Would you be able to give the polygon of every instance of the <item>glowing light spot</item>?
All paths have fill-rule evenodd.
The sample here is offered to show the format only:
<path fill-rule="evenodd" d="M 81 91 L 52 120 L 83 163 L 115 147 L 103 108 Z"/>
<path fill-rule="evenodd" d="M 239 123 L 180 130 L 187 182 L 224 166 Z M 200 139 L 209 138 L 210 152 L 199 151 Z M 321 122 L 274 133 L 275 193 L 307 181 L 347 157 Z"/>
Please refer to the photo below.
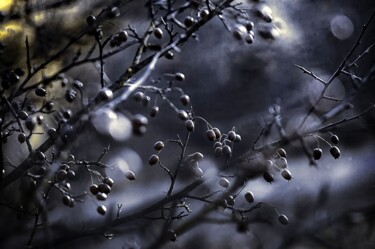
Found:
<path fill-rule="evenodd" d="M 13 0 L 1 0 L 0 3 L 0 11 L 8 11 L 12 5 L 13 4 Z"/>
<path fill-rule="evenodd" d="M 331 19 L 330 26 L 332 34 L 338 39 L 340 40 L 344 40 L 347 39 L 353 34 L 354 28 L 353 21 L 352 23 L 351 19 L 344 15 L 336 15 L 335 17 Z"/>

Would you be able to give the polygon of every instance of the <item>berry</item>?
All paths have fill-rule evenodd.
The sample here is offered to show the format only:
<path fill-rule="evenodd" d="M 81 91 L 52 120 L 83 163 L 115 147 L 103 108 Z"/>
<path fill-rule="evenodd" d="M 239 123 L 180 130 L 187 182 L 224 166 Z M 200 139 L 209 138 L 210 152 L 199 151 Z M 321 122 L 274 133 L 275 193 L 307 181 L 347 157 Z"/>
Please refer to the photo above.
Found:
<path fill-rule="evenodd" d="M 251 191 L 247 191 L 244 196 L 247 202 L 252 203 L 254 202 L 254 196 L 252 192 Z"/>
<path fill-rule="evenodd" d="M 142 101 L 144 97 L 144 93 L 142 92 L 136 92 L 133 96 L 134 100 L 137 102 L 138 102 Z"/>
<path fill-rule="evenodd" d="M 175 242 L 177 240 L 177 236 L 175 232 L 172 230 L 168 230 L 167 232 L 167 236 L 170 241 Z"/>
<path fill-rule="evenodd" d="M 276 151 L 279 156 L 282 157 L 286 158 L 287 156 L 286 151 L 282 148 L 278 148 L 280 149 L 276 149 L 278 150 Z"/>
<path fill-rule="evenodd" d="M 251 21 L 247 22 L 246 22 L 245 26 L 248 31 L 249 31 L 253 30 L 254 26 L 254 23 Z"/>
<path fill-rule="evenodd" d="M 236 134 L 236 136 L 234 140 L 234 142 L 239 143 L 237 142 L 241 142 L 242 139 L 240 135 L 238 134 Z"/>
<path fill-rule="evenodd" d="M 274 180 L 274 178 L 272 174 L 267 171 L 267 173 L 266 171 L 263 175 L 263 177 L 267 182 L 272 183 Z"/>
<path fill-rule="evenodd" d="M 99 192 L 98 185 L 94 184 L 92 184 L 89 189 L 90 191 L 93 195 L 97 195 Z"/>
<path fill-rule="evenodd" d="M 159 107 L 158 106 L 154 106 L 151 110 L 150 115 L 151 117 L 155 117 L 159 112 Z"/>
<path fill-rule="evenodd" d="M 105 88 L 103 89 L 99 92 L 99 96 L 101 100 L 107 101 L 113 98 L 113 94 L 112 90 L 108 89 L 109 88 Z"/>
<path fill-rule="evenodd" d="M 335 158 L 333 159 L 337 159 L 339 158 L 341 154 L 339 148 L 335 146 L 332 146 L 330 150 L 331 155 Z"/>
<path fill-rule="evenodd" d="M 227 188 L 229 185 L 229 180 L 225 178 L 221 178 L 219 181 L 219 185 L 224 188 Z"/>
<path fill-rule="evenodd" d="M 280 223 L 280 224 L 284 225 L 288 225 L 289 221 L 286 215 L 282 214 L 278 216 L 278 220 Z"/>
<path fill-rule="evenodd" d="M 103 205 L 101 205 L 97 207 L 97 212 L 101 215 L 105 215 L 107 211 L 107 208 Z"/>
<path fill-rule="evenodd" d="M 158 151 L 162 150 L 164 147 L 165 146 L 163 142 L 161 141 L 157 141 L 154 145 L 154 149 Z"/>
<path fill-rule="evenodd" d="M 222 156 L 223 152 L 222 153 L 223 149 L 222 147 L 216 147 L 214 151 L 214 156 L 218 158 Z"/>
<path fill-rule="evenodd" d="M 62 201 L 65 206 L 72 207 L 73 205 L 73 201 L 71 197 L 67 195 L 63 195 L 62 200 Z"/>
<path fill-rule="evenodd" d="M 174 78 L 178 81 L 184 81 L 185 79 L 185 75 L 183 73 L 177 72 L 179 73 L 175 73 Z"/>
<path fill-rule="evenodd" d="M 57 171 L 56 174 L 56 179 L 59 181 L 64 181 L 67 177 L 67 171 L 62 169 L 61 169 Z"/>
<path fill-rule="evenodd" d="M 187 95 L 185 94 L 181 96 L 180 99 L 181 103 L 185 106 L 187 106 L 190 102 L 190 97 Z"/>
<path fill-rule="evenodd" d="M 288 180 L 288 181 L 292 179 L 292 175 L 290 171 L 287 169 L 283 169 L 281 173 L 282 177 L 287 180 Z"/>
<path fill-rule="evenodd" d="M 26 140 L 26 134 L 25 133 L 21 133 L 18 135 L 18 139 L 19 143 L 24 143 Z"/>
<path fill-rule="evenodd" d="M 312 153 L 314 160 L 318 160 L 321 159 L 322 155 L 323 151 L 322 153 L 322 149 L 318 148 L 315 148 Z"/>
<path fill-rule="evenodd" d="M 216 135 L 214 131 L 215 130 L 210 129 L 206 131 L 206 137 L 207 137 L 209 141 L 214 141 L 216 139 Z"/>
<path fill-rule="evenodd" d="M 97 199 L 97 200 L 101 201 L 105 201 L 107 198 L 107 194 L 103 193 L 99 193 L 96 195 Z"/>
<path fill-rule="evenodd" d="M 151 155 L 149 159 L 149 163 L 150 165 L 154 165 L 159 162 L 159 157 L 157 155 L 153 154 L 154 155 Z"/>
<path fill-rule="evenodd" d="M 204 155 L 203 154 L 199 152 L 196 152 L 191 155 L 194 159 L 195 161 L 199 161 L 203 159 L 204 157 Z"/>
<path fill-rule="evenodd" d="M 122 32 L 121 30 L 118 34 L 118 37 L 119 41 L 123 43 L 124 42 L 126 42 L 128 38 L 128 34 L 127 31 L 123 30 Z"/>
<path fill-rule="evenodd" d="M 188 120 L 189 117 L 186 111 L 182 110 L 179 110 L 177 114 L 180 119 L 183 120 Z"/>
<path fill-rule="evenodd" d="M 226 201 L 229 206 L 233 206 L 235 204 L 235 200 L 233 196 L 232 195 L 228 195 L 230 196 L 227 196 L 225 200 L 226 200 Z"/>
<path fill-rule="evenodd" d="M 194 131 L 195 126 L 193 121 L 191 120 L 187 120 L 185 123 L 185 128 L 186 126 L 187 130 L 191 132 Z"/>
<path fill-rule="evenodd" d="M 253 35 L 249 33 L 250 34 L 246 34 L 245 39 L 246 43 L 251 44 L 254 42 L 254 35 Z"/>
<path fill-rule="evenodd" d="M 236 133 L 233 131 L 229 131 L 228 134 L 228 139 L 232 141 L 236 138 Z"/>
<path fill-rule="evenodd" d="M 48 94 L 47 93 L 46 89 L 39 87 L 35 89 L 35 94 L 40 97 L 44 97 Z"/>
<path fill-rule="evenodd" d="M 29 117 L 28 113 L 24 111 L 20 111 L 18 114 L 18 116 L 21 120 L 25 120 Z"/>
<path fill-rule="evenodd" d="M 105 177 L 102 181 L 104 183 L 108 185 L 112 188 L 114 184 L 114 180 L 113 179 L 109 177 Z"/>
<path fill-rule="evenodd" d="M 142 102 L 143 106 L 147 107 L 149 103 L 151 100 L 150 96 L 144 96 L 144 99 L 143 97 Z"/>
<path fill-rule="evenodd" d="M 231 157 L 232 153 L 232 151 L 230 147 L 231 146 L 225 145 L 222 147 L 222 152 L 224 156 L 228 158 Z"/>
<path fill-rule="evenodd" d="M 161 39 L 163 37 L 163 33 L 162 29 L 158 28 L 155 28 L 153 33 L 154 35 L 157 39 Z"/>
<path fill-rule="evenodd" d="M 187 16 L 184 21 L 185 26 L 188 28 L 195 24 L 196 20 L 192 17 L 191 16 Z"/>
<path fill-rule="evenodd" d="M 209 15 L 210 13 L 208 9 L 203 9 L 199 12 L 198 16 L 199 14 L 199 17 L 203 19 Z"/>
<path fill-rule="evenodd" d="M 172 51 L 167 51 L 165 55 L 165 56 L 168 60 L 172 60 L 174 57 L 174 55 Z"/>
<path fill-rule="evenodd" d="M 94 15 L 90 15 L 86 18 L 87 24 L 91 26 L 92 25 L 96 22 L 96 17 Z"/>
<path fill-rule="evenodd" d="M 108 184 L 104 183 L 100 183 L 98 186 L 99 191 L 103 193 L 108 194 L 111 192 L 111 188 Z"/>
<path fill-rule="evenodd" d="M 221 147 L 222 147 L 222 143 L 218 141 L 219 142 L 215 142 L 214 147 L 214 148 Z"/>
<path fill-rule="evenodd" d="M 334 144 L 338 144 L 339 142 L 339 137 L 336 135 L 332 135 L 331 138 L 331 142 Z"/>
<path fill-rule="evenodd" d="M 129 170 L 125 173 L 125 175 L 127 179 L 132 181 L 136 179 L 135 174 L 133 171 Z"/>
<path fill-rule="evenodd" d="M 219 129 L 215 127 L 216 128 L 212 128 L 212 129 L 215 133 L 216 139 L 220 139 L 221 137 L 221 133 Z"/>
<path fill-rule="evenodd" d="M 287 168 L 288 164 L 287 159 L 284 157 L 282 157 L 278 159 L 277 162 L 277 166 L 279 166 L 281 168 Z"/>
<path fill-rule="evenodd" d="M 36 124 L 36 122 L 35 118 L 31 117 L 30 117 L 25 121 L 25 125 L 27 129 L 31 131 L 32 130 L 33 130 Z"/>

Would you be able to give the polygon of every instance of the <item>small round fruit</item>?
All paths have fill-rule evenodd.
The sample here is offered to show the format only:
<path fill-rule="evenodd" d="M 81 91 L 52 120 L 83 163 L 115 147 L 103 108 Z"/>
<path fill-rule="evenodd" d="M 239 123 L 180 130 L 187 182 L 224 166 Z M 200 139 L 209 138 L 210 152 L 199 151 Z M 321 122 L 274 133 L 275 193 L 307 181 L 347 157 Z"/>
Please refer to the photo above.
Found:
<path fill-rule="evenodd" d="M 149 163 L 150 165 L 154 165 L 159 162 L 159 158 L 156 154 L 152 154 L 154 155 L 151 155 L 149 159 Z"/>
<path fill-rule="evenodd" d="M 232 151 L 230 147 L 231 146 L 225 145 L 222 147 L 222 152 L 224 156 L 228 158 L 231 157 L 232 153 Z"/>
<path fill-rule="evenodd" d="M 281 168 L 287 168 L 288 164 L 287 159 L 284 157 L 280 157 L 282 158 L 277 159 L 276 163 L 278 167 L 279 166 Z"/>
<path fill-rule="evenodd" d="M 251 21 L 247 22 L 246 22 L 245 26 L 248 31 L 250 31 L 254 29 L 254 23 Z"/>
<path fill-rule="evenodd" d="M 167 232 L 167 236 L 170 241 L 175 242 L 177 240 L 177 236 L 175 232 L 172 230 L 168 230 Z"/>
<path fill-rule="evenodd" d="M 203 154 L 199 152 L 196 152 L 192 154 L 193 159 L 196 161 L 201 161 L 204 157 L 204 155 Z"/>
<path fill-rule="evenodd" d="M 247 35 L 246 33 L 245 39 L 246 43 L 251 44 L 254 42 L 254 35 L 253 35 L 249 33 Z"/>
<path fill-rule="evenodd" d="M 26 120 L 29 116 L 27 112 L 25 111 L 21 111 L 18 113 L 18 117 L 22 120 Z"/>
<path fill-rule="evenodd" d="M 321 159 L 323 153 L 322 149 L 318 148 L 315 148 L 312 153 L 314 160 L 317 160 Z"/>
<path fill-rule="evenodd" d="M 63 204 L 66 206 L 71 207 L 72 205 L 73 200 L 72 200 L 70 196 L 66 195 L 63 195 L 62 200 Z"/>
<path fill-rule="evenodd" d="M 172 60 L 174 57 L 174 56 L 173 52 L 169 50 L 169 51 L 166 52 L 165 56 L 168 60 Z"/>
<path fill-rule="evenodd" d="M 227 188 L 229 185 L 229 180 L 226 178 L 221 178 L 219 181 L 219 185 L 224 188 Z"/>
<path fill-rule="evenodd" d="M 214 148 L 221 147 L 223 146 L 221 142 L 217 141 L 216 143 L 215 141 Z"/>
<path fill-rule="evenodd" d="M 61 169 L 57 171 L 56 174 L 56 179 L 59 181 L 64 181 L 67 177 L 67 172 L 68 171 L 64 170 Z"/>
<path fill-rule="evenodd" d="M 281 157 L 287 158 L 285 157 L 287 157 L 287 153 L 286 152 L 283 148 L 279 148 L 278 150 L 277 148 L 277 154 Z"/>
<path fill-rule="evenodd" d="M 132 118 L 132 123 L 133 127 L 138 128 L 141 126 L 146 126 L 148 123 L 148 119 L 144 116 L 141 114 L 135 114 Z"/>
<path fill-rule="evenodd" d="M 236 134 L 236 136 L 234 140 L 234 142 L 239 143 L 237 142 L 241 142 L 242 139 L 240 135 L 238 134 Z"/>
<path fill-rule="evenodd" d="M 174 78 L 178 81 L 184 81 L 185 79 L 185 75 L 183 73 L 177 72 L 179 73 L 175 73 Z"/>
<path fill-rule="evenodd" d="M 88 24 L 89 25 L 93 25 L 96 21 L 96 17 L 93 15 L 89 15 L 86 19 L 86 20 Z"/>
<path fill-rule="evenodd" d="M 192 26 L 194 23 L 195 25 L 196 20 L 192 17 L 191 16 L 187 16 L 184 21 L 185 26 L 188 28 Z"/>
<path fill-rule="evenodd" d="M 292 175 L 290 171 L 287 169 L 283 169 L 281 173 L 282 177 L 287 180 L 290 181 L 292 179 Z"/>
<path fill-rule="evenodd" d="M 127 31 L 123 30 L 119 32 L 118 35 L 119 41 L 123 43 L 124 42 L 126 42 L 128 38 L 128 34 Z"/>
<path fill-rule="evenodd" d="M 131 181 L 134 181 L 136 179 L 135 174 L 133 171 L 129 170 L 125 173 L 126 178 Z"/>
<path fill-rule="evenodd" d="M 163 32 L 161 28 L 155 28 L 153 33 L 156 38 L 161 39 L 163 36 Z"/>
<path fill-rule="evenodd" d="M 252 192 L 251 191 L 247 191 L 244 195 L 245 198 L 248 203 L 253 203 L 255 199 L 254 200 L 254 196 Z"/>
<path fill-rule="evenodd" d="M 151 110 L 150 115 L 152 117 L 156 117 L 159 112 L 159 107 L 158 106 L 154 106 Z"/>
<path fill-rule="evenodd" d="M 190 97 L 188 95 L 184 94 L 180 97 L 180 99 L 181 103 L 185 106 L 187 106 L 190 102 Z"/>
<path fill-rule="evenodd" d="M 107 101 L 113 98 L 113 91 L 107 88 L 102 89 L 99 93 L 100 99 L 105 100 L 103 101 Z"/>
<path fill-rule="evenodd" d="M 280 224 L 284 225 L 288 225 L 289 221 L 287 216 L 283 214 L 282 214 L 278 216 L 278 220 Z"/>
<path fill-rule="evenodd" d="M 216 139 L 216 135 L 214 131 L 215 130 L 210 129 L 206 131 L 206 137 L 207 137 L 209 141 L 214 141 Z"/>
<path fill-rule="evenodd" d="M 228 139 L 232 141 L 236 138 L 236 133 L 233 131 L 229 131 L 228 134 Z"/>
<path fill-rule="evenodd" d="M 90 191 L 93 195 L 97 195 L 99 192 L 99 190 L 98 185 L 94 184 L 92 184 L 89 189 Z"/>
<path fill-rule="evenodd" d="M 267 182 L 271 183 L 275 180 L 274 179 L 273 175 L 269 172 L 268 171 L 264 173 L 263 176 L 263 177 L 266 181 Z"/>
<path fill-rule="evenodd" d="M 165 145 L 164 142 L 160 141 L 158 141 L 153 145 L 155 146 L 153 146 L 155 150 L 159 151 L 163 149 Z"/>
<path fill-rule="evenodd" d="M 35 94 L 40 97 L 44 97 L 48 94 L 47 93 L 46 89 L 39 87 L 35 89 Z"/>
<path fill-rule="evenodd" d="M 97 199 L 97 200 L 101 201 L 105 201 L 107 198 L 107 194 L 103 193 L 99 193 L 96 195 Z"/>
<path fill-rule="evenodd" d="M 330 150 L 331 155 L 335 158 L 333 159 L 337 159 L 339 158 L 341 154 L 339 148 L 336 146 L 332 146 Z"/>
<path fill-rule="evenodd" d="M 187 120 L 185 123 L 185 128 L 186 126 L 187 130 L 191 132 L 194 131 L 195 125 L 193 121 L 191 120 Z"/>
<path fill-rule="evenodd" d="M 142 92 L 138 92 L 140 91 L 136 92 L 133 96 L 133 99 L 137 102 L 138 102 L 142 101 L 144 97 L 144 93 Z"/>
<path fill-rule="evenodd" d="M 107 208 L 103 205 L 101 205 L 97 207 L 97 212 L 101 215 L 105 215 L 107 211 Z"/>
<path fill-rule="evenodd" d="M 221 131 L 217 128 L 216 127 L 211 129 L 215 132 L 216 139 L 220 139 L 221 137 Z"/>
<path fill-rule="evenodd" d="M 104 183 L 100 183 L 98 186 L 99 191 L 103 193 L 108 194 L 111 192 L 111 188 L 108 184 Z"/>
<path fill-rule="evenodd" d="M 147 107 L 149 104 L 151 100 L 151 97 L 149 96 L 144 96 L 144 99 L 143 97 L 142 102 L 143 106 Z"/>
<path fill-rule="evenodd" d="M 223 152 L 222 153 L 223 149 L 222 147 L 216 147 L 214 151 L 214 156 L 218 158 L 222 156 Z"/>
<path fill-rule="evenodd" d="M 25 126 L 28 130 L 32 131 L 30 130 L 33 130 L 36 124 L 36 122 L 35 118 L 31 117 L 29 117 L 25 122 Z"/>
<path fill-rule="evenodd" d="M 235 204 L 235 200 L 233 196 L 232 195 L 228 195 L 230 196 L 227 196 L 225 200 L 226 200 L 226 201 L 229 206 L 233 206 Z"/>
<path fill-rule="evenodd" d="M 72 170 L 68 170 L 67 173 L 67 177 L 71 179 L 73 179 L 75 176 L 75 172 Z"/>
<path fill-rule="evenodd" d="M 24 143 L 26 140 L 26 134 L 25 133 L 21 133 L 18 135 L 18 139 L 19 143 Z"/>
<path fill-rule="evenodd" d="M 186 111 L 182 110 L 179 110 L 177 114 L 178 118 L 182 120 L 188 120 L 189 117 Z"/>
<path fill-rule="evenodd" d="M 331 138 L 331 142 L 334 144 L 338 144 L 339 142 L 339 137 L 336 135 L 332 135 Z"/>
<path fill-rule="evenodd" d="M 113 179 L 109 177 L 105 177 L 102 181 L 104 183 L 108 185 L 112 188 L 114 184 L 114 180 Z"/>

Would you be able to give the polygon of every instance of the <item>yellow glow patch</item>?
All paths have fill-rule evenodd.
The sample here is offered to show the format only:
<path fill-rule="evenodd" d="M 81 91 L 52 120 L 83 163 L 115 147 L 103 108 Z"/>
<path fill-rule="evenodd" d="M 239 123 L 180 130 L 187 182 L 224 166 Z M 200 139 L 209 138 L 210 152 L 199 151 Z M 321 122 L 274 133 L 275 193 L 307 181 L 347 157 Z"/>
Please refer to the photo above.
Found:
<path fill-rule="evenodd" d="M 10 35 L 21 32 L 22 30 L 22 26 L 18 23 L 8 23 L 5 25 L 1 25 L 0 28 L 0 39 L 3 38 L 8 37 L 6 36 Z"/>
<path fill-rule="evenodd" d="M 13 0 L 0 0 L 0 11 L 5 11 L 9 10 L 12 4 L 13 4 Z"/>

